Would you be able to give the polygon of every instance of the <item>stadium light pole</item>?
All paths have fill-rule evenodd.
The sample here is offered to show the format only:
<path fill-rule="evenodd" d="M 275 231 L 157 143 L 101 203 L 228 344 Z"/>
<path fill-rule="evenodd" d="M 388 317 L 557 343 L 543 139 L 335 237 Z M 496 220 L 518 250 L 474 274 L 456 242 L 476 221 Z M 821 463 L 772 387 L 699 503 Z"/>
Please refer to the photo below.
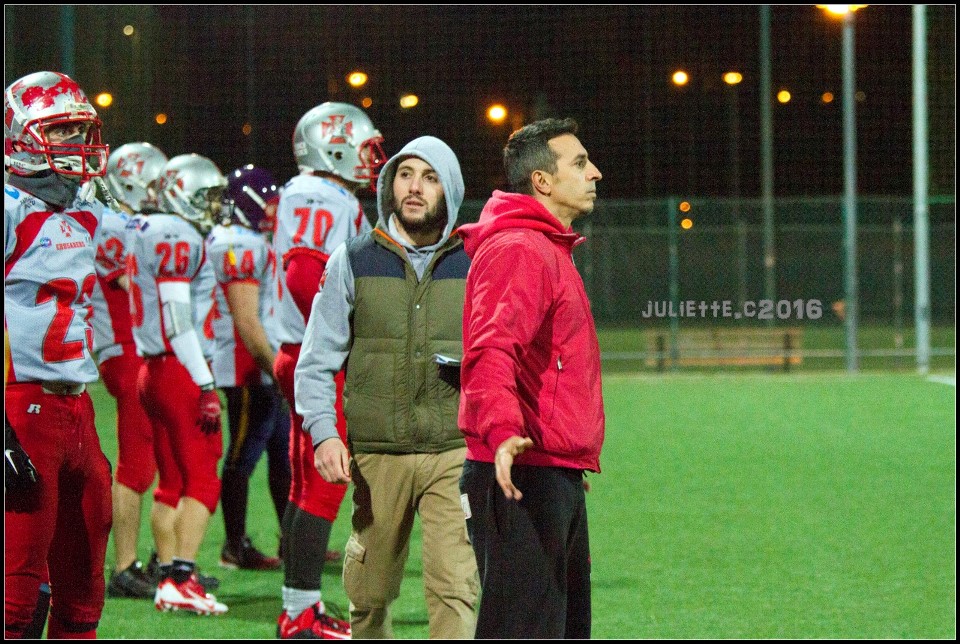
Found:
<path fill-rule="evenodd" d="M 740 155 L 739 150 L 740 128 L 738 86 L 743 80 L 743 75 L 735 71 L 729 71 L 723 75 L 723 80 L 728 87 L 729 107 L 729 116 L 730 164 L 731 178 L 730 195 L 732 199 L 732 215 L 737 228 L 737 292 L 738 306 L 742 308 L 747 297 L 746 292 L 746 267 L 747 259 L 746 236 L 746 225 L 742 215 L 740 201 Z"/>
<path fill-rule="evenodd" d="M 913 5 L 913 103 L 914 217 L 915 318 L 916 348 L 917 371 L 925 376 L 930 370 L 930 328 L 931 320 L 929 258 L 929 228 L 927 122 L 926 49 L 926 14 L 924 5 Z"/>
<path fill-rule="evenodd" d="M 772 301 L 776 301 L 776 260 L 774 234 L 774 179 L 773 146 L 773 97 L 771 77 L 771 39 L 770 35 L 771 9 L 770 5 L 760 5 L 760 78 L 761 148 L 761 183 L 763 218 L 764 298 Z M 768 320 L 767 325 L 774 324 L 773 320 Z"/>
<path fill-rule="evenodd" d="M 842 63 L 842 81 L 844 165 L 844 198 L 843 205 L 844 241 L 844 274 L 846 349 L 846 365 L 848 373 L 858 371 L 857 329 L 858 323 L 858 288 L 857 265 L 856 145 L 855 100 L 854 12 L 867 5 L 816 5 L 834 16 L 841 16 L 843 20 Z"/>
<path fill-rule="evenodd" d="M 76 21 L 75 7 L 70 5 L 62 5 L 60 9 L 61 66 L 62 72 L 71 78 L 75 78 L 75 27 Z"/>

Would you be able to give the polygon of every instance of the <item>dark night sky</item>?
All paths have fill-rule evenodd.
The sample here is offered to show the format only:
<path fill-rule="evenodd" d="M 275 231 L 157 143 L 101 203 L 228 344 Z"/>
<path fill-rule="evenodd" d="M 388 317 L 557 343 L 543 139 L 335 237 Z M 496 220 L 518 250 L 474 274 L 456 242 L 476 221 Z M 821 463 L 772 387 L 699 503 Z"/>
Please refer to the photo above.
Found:
<path fill-rule="evenodd" d="M 486 104 L 500 100 L 525 122 L 544 115 L 573 116 L 581 122 L 581 138 L 602 171 L 605 196 L 623 198 L 674 195 L 729 196 L 733 187 L 731 90 L 721 82 L 722 72 L 735 68 L 745 76 L 737 89 L 740 195 L 757 196 L 760 190 L 759 6 L 379 6 L 79 6 L 75 7 L 75 77 L 91 95 L 108 88 L 118 97 L 115 106 L 103 112 L 106 139 L 114 146 L 136 139 L 153 141 L 170 156 L 195 151 L 213 158 L 225 171 L 250 161 L 269 168 L 283 180 L 296 172 L 289 141 L 301 114 L 324 100 L 355 102 L 368 95 L 375 101 L 368 113 L 385 137 L 388 155 L 416 136 L 431 133 L 448 141 L 461 158 L 469 198 L 482 198 L 500 184 L 500 149 L 517 120 L 497 127 L 485 122 Z M 842 191 L 841 82 L 841 25 L 811 5 L 773 6 L 771 23 L 773 90 L 788 88 L 794 97 L 787 105 L 774 104 L 775 184 L 778 196 L 838 194 Z M 857 104 L 859 191 L 874 195 L 912 194 L 911 136 L 911 6 L 874 5 L 856 14 L 857 86 L 867 97 Z M 943 5 L 928 8 L 931 181 L 934 193 L 955 193 L 955 6 Z M 5 86 L 27 72 L 62 68 L 61 6 L 5 6 Z M 347 87 L 343 77 L 355 67 L 365 70 L 372 79 L 362 93 Z M 422 98 L 418 108 L 403 112 L 395 101 L 401 91 L 412 91 Z M 691 85 L 680 90 L 668 82 L 673 70 L 681 67 L 692 74 Z M 136 44 L 120 32 L 127 22 L 140 28 Z M 157 110 L 171 115 L 163 128 L 151 121 Z M 819 100 L 825 90 L 838 97 L 828 106 Z M 246 120 L 254 125 L 251 137 L 239 131 Z"/>

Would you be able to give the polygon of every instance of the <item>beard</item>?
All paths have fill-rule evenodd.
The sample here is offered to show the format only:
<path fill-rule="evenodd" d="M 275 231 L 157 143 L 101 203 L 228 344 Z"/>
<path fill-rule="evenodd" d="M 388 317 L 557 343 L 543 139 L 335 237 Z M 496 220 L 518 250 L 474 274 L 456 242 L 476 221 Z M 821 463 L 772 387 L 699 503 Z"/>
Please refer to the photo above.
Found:
<path fill-rule="evenodd" d="M 394 207 L 395 214 L 405 230 L 408 234 L 421 235 L 421 234 L 442 232 L 446 226 L 447 222 L 447 213 L 445 197 L 441 197 L 436 206 L 432 209 L 426 210 L 422 219 L 411 219 L 406 216 L 403 211 L 402 204 L 395 202 Z"/>

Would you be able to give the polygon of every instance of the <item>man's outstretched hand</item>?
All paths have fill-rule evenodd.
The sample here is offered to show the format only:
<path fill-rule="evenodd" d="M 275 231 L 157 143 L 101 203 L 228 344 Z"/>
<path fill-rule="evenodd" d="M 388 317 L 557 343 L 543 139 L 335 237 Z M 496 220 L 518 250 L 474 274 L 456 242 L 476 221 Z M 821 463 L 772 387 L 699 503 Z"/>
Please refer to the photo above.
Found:
<path fill-rule="evenodd" d="M 500 444 L 495 453 L 495 467 L 496 479 L 507 499 L 519 501 L 523 496 L 520 490 L 513 485 L 511 478 L 511 469 L 515 458 L 534 445 L 530 438 L 518 436 L 512 436 Z"/>

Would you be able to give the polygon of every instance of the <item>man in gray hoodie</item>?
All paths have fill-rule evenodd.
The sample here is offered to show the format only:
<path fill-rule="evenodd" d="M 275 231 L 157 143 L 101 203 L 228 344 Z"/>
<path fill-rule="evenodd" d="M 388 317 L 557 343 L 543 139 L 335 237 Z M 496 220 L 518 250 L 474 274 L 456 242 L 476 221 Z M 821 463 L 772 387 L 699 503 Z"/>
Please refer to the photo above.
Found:
<path fill-rule="evenodd" d="M 332 252 L 313 305 L 295 375 L 296 406 L 315 447 L 315 465 L 322 478 L 333 483 L 353 483 L 352 534 L 346 546 L 343 578 L 350 605 L 352 633 L 356 639 L 393 637 L 389 606 L 399 595 L 415 511 L 421 518 L 423 540 L 423 569 L 431 638 L 473 638 L 479 585 L 475 557 L 466 536 L 458 486 L 465 455 L 465 443 L 457 424 L 464 291 L 469 262 L 459 237 L 452 235 L 465 187 L 456 155 L 443 141 L 427 135 L 410 142 L 384 166 L 378 181 L 378 224 L 374 230 L 348 241 Z M 344 399 L 348 445 L 344 445 L 336 431 L 334 375 L 346 364 Z"/>

